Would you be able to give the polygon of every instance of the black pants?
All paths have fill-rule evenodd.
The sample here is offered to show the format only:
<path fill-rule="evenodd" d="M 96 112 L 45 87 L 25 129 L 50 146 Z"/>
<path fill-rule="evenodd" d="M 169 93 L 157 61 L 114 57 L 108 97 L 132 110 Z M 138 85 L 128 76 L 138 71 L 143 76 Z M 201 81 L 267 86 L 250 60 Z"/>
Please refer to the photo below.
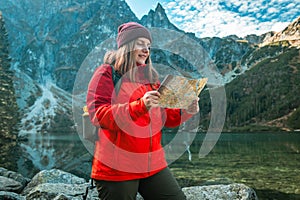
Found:
<path fill-rule="evenodd" d="M 117 181 L 109 181 L 95 180 L 100 200 L 135 200 L 138 191 L 145 200 L 185 200 L 186 198 L 180 187 L 168 168 L 167 168 L 150 177 L 142 179 L 116 182 Z"/>

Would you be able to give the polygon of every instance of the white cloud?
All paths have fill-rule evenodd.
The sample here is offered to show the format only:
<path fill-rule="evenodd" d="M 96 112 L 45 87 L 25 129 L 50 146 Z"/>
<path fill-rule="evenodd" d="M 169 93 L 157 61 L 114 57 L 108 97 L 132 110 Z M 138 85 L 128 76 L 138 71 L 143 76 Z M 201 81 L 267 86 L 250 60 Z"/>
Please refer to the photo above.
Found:
<path fill-rule="evenodd" d="M 289 3 L 286 7 L 287 9 L 291 9 L 295 7 L 295 4 L 293 2 Z"/>
<path fill-rule="evenodd" d="M 162 3 L 165 9 L 171 22 L 172 22 L 177 26 L 187 32 L 193 32 L 200 37 L 208 37 L 217 36 L 222 37 L 234 34 L 243 37 L 250 34 L 262 34 L 272 30 L 273 31 L 280 31 L 284 29 L 286 25 L 292 21 L 291 16 L 298 17 L 300 13 L 299 7 L 300 3 L 290 0 L 271 0 L 267 2 L 264 0 L 242 1 L 234 0 L 213 0 L 215 1 L 207 0 L 203 0 L 199 1 L 195 0 L 174 0 L 176 1 Z"/>
<path fill-rule="evenodd" d="M 286 28 L 289 24 L 289 22 L 278 22 L 274 24 L 271 24 L 272 28 L 271 26 L 271 30 L 278 32 L 283 30 L 285 26 Z"/>
<path fill-rule="evenodd" d="M 168 5 L 170 7 L 175 7 L 176 6 L 176 2 L 169 2 Z"/>

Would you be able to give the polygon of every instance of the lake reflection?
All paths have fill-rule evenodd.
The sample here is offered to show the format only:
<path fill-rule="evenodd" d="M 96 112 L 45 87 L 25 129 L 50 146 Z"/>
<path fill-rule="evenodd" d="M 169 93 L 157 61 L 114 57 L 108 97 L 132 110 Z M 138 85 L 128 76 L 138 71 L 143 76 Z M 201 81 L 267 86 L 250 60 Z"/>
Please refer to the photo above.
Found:
<path fill-rule="evenodd" d="M 206 157 L 199 159 L 198 153 L 203 141 L 204 134 L 198 134 L 191 147 L 192 157 L 192 162 L 187 162 L 188 154 L 184 155 L 175 162 L 171 164 L 171 168 L 176 176 L 179 180 L 181 185 L 187 186 L 190 185 L 205 185 L 221 183 L 230 183 L 234 182 L 243 183 L 255 189 L 258 195 L 259 199 L 300 199 L 300 133 L 256 133 L 243 134 L 231 133 L 233 134 L 223 133 L 214 148 Z"/>
<path fill-rule="evenodd" d="M 182 187 L 195 185 L 226 184 L 235 182 L 239 183 L 243 183 L 255 189 L 258 195 L 259 199 L 300 199 L 300 133 L 251 133 L 247 134 L 227 133 L 222 133 L 217 143 L 209 154 L 203 158 L 197 157 L 205 135 L 204 133 L 198 133 L 195 138 L 183 138 L 181 145 L 188 150 L 170 165 L 171 169 Z M 16 145 L 9 145 L 1 150 L 1 161 L 0 166 L 16 171 L 30 178 L 40 170 L 45 169 L 58 168 L 88 179 L 89 177 L 92 156 L 85 147 L 77 134 L 70 136 L 65 136 L 55 137 L 51 136 L 35 137 L 28 138 L 28 141 L 21 142 Z M 175 136 L 168 133 L 164 135 L 163 142 L 165 147 Z M 176 147 L 168 146 L 165 150 L 170 151 Z"/>
<path fill-rule="evenodd" d="M 77 134 L 66 136 L 53 136 L 49 135 L 37 136 L 29 136 L 28 140 L 19 142 L 16 147 L 19 151 L 6 151 L 6 158 L 15 158 L 15 163 L 10 164 L 17 167 L 8 167 L 8 169 L 19 172 L 24 176 L 31 178 L 38 172 L 45 169 L 52 169 L 54 168 L 63 170 L 77 175 L 84 178 L 89 179 L 91 165 L 92 155 L 88 152 Z M 7 163 L 12 163 L 12 160 L 6 159 L 7 160 L 1 161 L 0 166 L 7 166 Z M 13 152 L 18 152 L 17 154 Z"/>

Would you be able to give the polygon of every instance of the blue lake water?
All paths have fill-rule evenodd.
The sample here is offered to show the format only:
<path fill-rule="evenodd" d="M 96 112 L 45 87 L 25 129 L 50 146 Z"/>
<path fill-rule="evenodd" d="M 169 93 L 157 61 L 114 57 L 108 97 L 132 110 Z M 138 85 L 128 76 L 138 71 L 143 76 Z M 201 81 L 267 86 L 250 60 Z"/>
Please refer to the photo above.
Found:
<path fill-rule="evenodd" d="M 203 143 L 205 133 L 198 133 L 195 138 L 190 138 L 182 139 L 183 146 L 186 145 L 185 140 L 190 140 L 190 146 L 182 155 L 175 159 L 170 163 L 170 167 L 182 187 L 197 185 L 226 184 L 235 182 L 239 183 L 243 183 L 251 187 L 257 192 L 259 199 L 300 199 L 300 133 L 222 133 L 211 151 L 204 158 L 199 158 L 199 151 Z M 45 169 L 58 168 L 88 179 L 90 171 L 91 161 L 92 157 L 76 133 L 74 136 L 56 136 L 32 137 L 25 141 L 19 142 L 13 145 L 12 144 L 2 145 L 0 166 L 5 167 L 11 170 L 17 171 L 27 177 L 31 177 L 39 171 Z M 163 140 L 164 146 L 170 143 L 175 136 L 172 134 L 165 134 Z M 174 150 L 168 147 L 164 150 L 169 151 Z"/>
<path fill-rule="evenodd" d="M 177 178 L 183 181 L 182 185 L 206 185 L 220 183 L 229 183 L 234 182 L 243 183 L 255 189 L 258 195 L 259 199 L 300 199 L 300 133 L 251 133 L 247 134 L 227 133 L 223 133 L 220 137 L 213 149 L 206 157 L 199 159 L 198 154 L 204 136 L 200 134 L 196 137 L 191 146 L 191 151 L 193 156 L 191 162 L 187 161 L 188 155 L 186 154 L 175 162 L 171 164 L 171 168 L 175 174 Z"/>

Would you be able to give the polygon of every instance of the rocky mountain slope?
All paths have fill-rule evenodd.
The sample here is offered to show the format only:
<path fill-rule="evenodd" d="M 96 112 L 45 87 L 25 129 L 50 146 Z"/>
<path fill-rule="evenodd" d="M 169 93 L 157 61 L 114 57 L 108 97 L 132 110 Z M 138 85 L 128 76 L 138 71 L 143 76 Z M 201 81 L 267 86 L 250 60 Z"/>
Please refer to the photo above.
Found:
<path fill-rule="evenodd" d="M 274 34 L 270 40 L 269 33 L 264 34 L 262 42 L 245 54 L 240 61 L 236 63 L 236 70 L 240 69 L 245 71 L 229 83 L 225 85 L 227 104 L 226 121 L 224 131 L 268 131 L 283 130 L 287 131 L 300 129 L 300 102 L 297 94 L 300 89 L 300 48 L 299 44 L 300 38 L 300 17 L 281 32 Z M 207 128 L 209 121 L 210 106 L 208 102 L 209 94 L 205 93 L 203 96 L 202 112 L 206 119 L 203 119 L 200 123 L 204 130 Z"/>
<path fill-rule="evenodd" d="M 7 25 L 10 47 L 10 55 L 12 59 L 12 68 L 15 73 L 14 83 L 16 91 L 18 105 L 22 114 L 21 126 L 19 135 L 24 135 L 40 133 L 76 133 L 74 121 L 74 109 L 72 112 L 72 103 L 74 106 L 74 91 L 79 87 L 84 90 L 94 68 L 102 62 L 102 53 L 98 45 L 107 44 L 106 50 L 115 48 L 114 41 L 118 25 L 127 21 L 137 21 L 150 28 L 157 40 L 153 45 L 153 55 L 152 60 L 159 66 L 168 66 L 160 71 L 165 74 L 171 69 L 192 77 L 197 76 L 210 76 L 210 80 L 216 80 L 218 86 L 227 84 L 229 89 L 234 79 L 240 80 L 243 74 L 247 74 L 260 63 L 270 62 L 270 58 L 281 59 L 280 55 L 284 55 L 290 48 L 274 48 L 269 52 L 268 46 L 279 41 L 280 45 L 298 46 L 299 36 L 299 19 L 280 33 L 267 33 L 261 36 L 251 35 L 241 38 L 234 36 L 230 36 L 223 38 L 197 38 L 194 34 L 181 31 L 169 21 L 162 6 L 159 3 L 156 9 L 151 11 L 139 21 L 124 1 L 118 0 L 79 0 L 75 2 L 70 0 L 56 1 L 42 1 L 34 2 L 27 0 L 9 0 L 0 2 L 0 8 L 3 12 L 3 16 Z M 93 61 L 87 60 L 89 56 L 93 57 Z M 244 126 L 239 122 L 236 126 Z M 261 121 L 261 116 L 255 118 Z M 85 96 L 81 93 L 81 100 Z M 78 110 L 77 117 L 81 114 Z M 299 69 L 296 62 L 295 67 Z M 210 109 L 207 107 L 202 110 Z M 228 126 L 232 125 L 231 121 Z"/>
<path fill-rule="evenodd" d="M 278 45 L 274 46 L 266 46 L 256 50 L 256 55 L 266 55 L 259 59 L 260 61 L 253 64 L 250 69 L 239 76 L 225 86 L 227 105 L 226 119 L 224 131 L 240 131 L 244 132 L 259 131 L 293 130 L 300 129 L 300 102 L 297 94 L 300 89 L 300 53 L 299 48 Z M 201 121 L 201 126 L 207 127 L 209 122 L 210 105 L 207 104 L 209 97 L 208 93 L 202 95 L 202 107 L 204 107 L 201 112 L 206 118 Z"/>
<path fill-rule="evenodd" d="M 96 45 L 109 36 L 115 34 L 116 29 L 122 20 L 136 21 L 137 19 L 124 1 L 97 1 L 93 0 L 85 1 L 77 1 L 65 0 L 58 3 L 57 1 L 39 1 L 39 2 L 11 0 L 12 1 L 0 2 L 0 10 L 6 10 L 3 14 L 8 28 L 11 55 L 13 68 L 16 73 L 15 84 L 18 105 L 23 114 L 21 125 L 20 135 L 53 132 L 53 128 L 60 131 L 75 132 L 71 108 L 72 102 L 72 98 L 71 94 L 77 72 L 87 53 L 91 51 Z M 118 8 L 120 12 L 113 12 L 111 8 Z M 32 15 L 26 15 L 29 11 Z M 68 127 L 67 130 L 63 127 Z"/>
<path fill-rule="evenodd" d="M 300 46 L 300 40 L 299 42 L 300 34 L 300 17 L 298 17 L 294 22 L 289 25 L 283 30 L 281 32 L 275 33 L 271 33 L 268 37 L 264 38 L 264 41 L 259 45 L 262 46 L 269 45 L 271 44 L 285 41 L 286 42 L 290 45 L 293 46 Z"/>

